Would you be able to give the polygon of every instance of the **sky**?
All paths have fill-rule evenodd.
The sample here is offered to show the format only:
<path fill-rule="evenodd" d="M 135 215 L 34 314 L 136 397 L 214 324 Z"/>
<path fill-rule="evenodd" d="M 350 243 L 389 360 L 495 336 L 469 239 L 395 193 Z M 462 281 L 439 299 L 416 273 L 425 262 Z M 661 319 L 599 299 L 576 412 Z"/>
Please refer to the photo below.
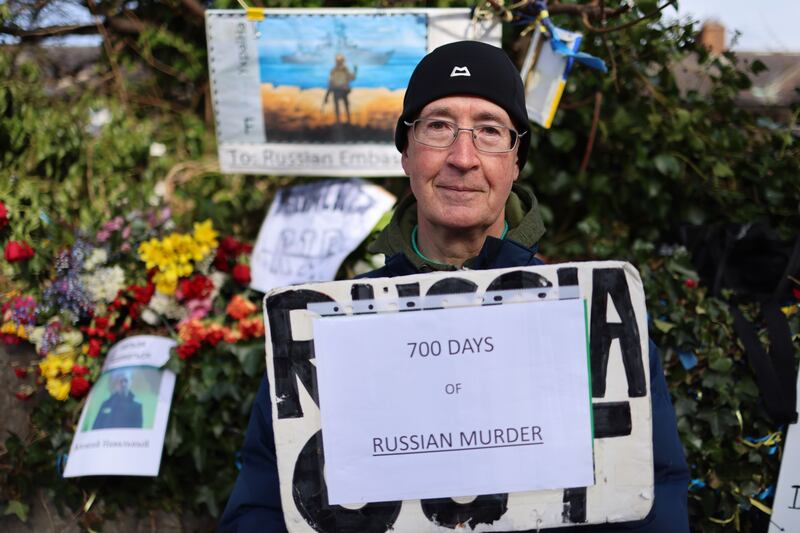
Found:
<path fill-rule="evenodd" d="M 800 52 L 800 0 L 678 0 L 679 9 L 677 13 L 680 18 L 688 16 L 699 20 L 714 19 L 722 23 L 726 28 L 726 37 L 729 47 L 734 36 L 734 30 L 738 30 L 741 34 L 731 48 L 738 51 L 781 52 Z M 675 10 L 668 7 L 667 14 L 675 15 Z"/>
<path fill-rule="evenodd" d="M 741 34 L 733 44 L 732 49 L 740 51 L 782 52 L 800 52 L 800 0 L 678 0 L 679 9 L 668 8 L 664 11 L 666 16 L 691 17 L 699 20 L 714 19 L 722 23 L 728 30 L 726 35 L 729 45 L 737 29 Z M 71 37 L 65 43 L 87 45 L 98 42 L 97 37 Z M 71 8 L 70 19 L 84 21 L 92 19 L 88 14 Z M 59 40 L 56 44 L 65 44 L 63 40 Z"/>

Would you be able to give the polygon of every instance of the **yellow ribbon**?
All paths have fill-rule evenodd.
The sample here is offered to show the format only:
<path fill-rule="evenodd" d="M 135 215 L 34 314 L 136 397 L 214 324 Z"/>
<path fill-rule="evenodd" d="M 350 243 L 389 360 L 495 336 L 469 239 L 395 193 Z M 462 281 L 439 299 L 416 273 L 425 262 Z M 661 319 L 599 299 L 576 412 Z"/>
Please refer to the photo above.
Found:
<path fill-rule="evenodd" d="M 264 9 L 257 7 L 246 7 L 246 16 L 248 20 L 253 21 L 260 21 L 264 20 Z M 241 0 L 240 3 L 244 3 Z"/>
<path fill-rule="evenodd" d="M 749 500 L 751 504 L 752 505 L 763 512 L 769 515 L 773 514 L 772 513 L 772 509 L 766 506 L 762 503 L 755 499 L 751 497 L 750 496 Z"/>

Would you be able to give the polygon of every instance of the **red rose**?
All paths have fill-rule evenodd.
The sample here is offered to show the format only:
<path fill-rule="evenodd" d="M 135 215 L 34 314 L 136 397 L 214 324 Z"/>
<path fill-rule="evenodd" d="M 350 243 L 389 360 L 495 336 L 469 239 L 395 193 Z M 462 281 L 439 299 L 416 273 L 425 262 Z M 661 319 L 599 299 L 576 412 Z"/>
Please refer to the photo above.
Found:
<path fill-rule="evenodd" d="M 232 274 L 234 280 L 238 283 L 242 285 L 248 285 L 251 280 L 251 275 L 250 268 L 247 264 L 239 263 L 233 267 Z"/>
<path fill-rule="evenodd" d="M 71 380 L 70 389 L 70 395 L 75 398 L 79 398 L 85 395 L 88 391 L 90 387 L 89 383 L 86 379 L 81 376 L 76 376 Z"/>
<path fill-rule="evenodd" d="M 684 285 L 688 288 L 692 289 L 696 287 L 697 285 L 697 281 L 691 278 L 687 278 L 684 283 Z"/>
<path fill-rule="evenodd" d="M 86 375 L 89 371 L 88 367 L 77 364 L 74 364 L 71 371 L 72 375 L 78 377 Z"/>
<path fill-rule="evenodd" d="M 225 330 L 221 328 L 216 329 L 212 329 L 207 332 L 204 341 L 211 345 L 213 347 L 217 346 L 218 343 L 224 339 L 225 335 Z"/>
<path fill-rule="evenodd" d="M 189 339 L 176 348 L 180 359 L 185 360 L 195 354 L 202 344 L 196 339 Z"/>
<path fill-rule="evenodd" d="M 25 241 L 9 241 L 5 248 L 5 259 L 9 262 L 14 262 L 25 261 L 34 256 L 34 251 Z"/>
<path fill-rule="evenodd" d="M 796 288 L 794 288 L 792 289 L 793 295 L 798 301 L 800 301 L 800 289 Z"/>
<path fill-rule="evenodd" d="M 213 289 L 213 283 L 208 277 L 198 274 L 188 279 L 182 279 L 179 284 L 179 295 L 177 295 L 181 301 L 189 300 L 202 299 L 207 297 Z"/>
<path fill-rule="evenodd" d="M 238 254 L 248 254 L 248 255 L 252 252 L 253 248 L 253 245 L 251 244 L 244 243 L 242 242 L 238 251 Z"/>
<path fill-rule="evenodd" d="M 90 357 L 94 358 L 100 355 L 102 346 L 100 339 L 96 338 L 91 338 L 89 341 L 89 345 L 87 355 Z"/>
<path fill-rule="evenodd" d="M 26 378 L 28 373 L 27 369 L 19 367 L 15 367 L 14 370 L 16 376 L 21 379 Z"/>
<path fill-rule="evenodd" d="M 227 236 L 222 238 L 220 242 L 220 248 L 229 254 L 235 254 L 239 248 L 241 244 L 238 240 L 231 236 Z"/>
<path fill-rule="evenodd" d="M 0 230 L 4 227 L 9 224 L 8 215 L 8 211 L 6 207 L 3 202 L 0 202 Z"/>
<path fill-rule="evenodd" d="M 103 329 L 107 329 L 109 324 L 109 320 L 108 317 L 99 316 L 101 317 L 95 317 L 95 324 L 96 328 Z"/>

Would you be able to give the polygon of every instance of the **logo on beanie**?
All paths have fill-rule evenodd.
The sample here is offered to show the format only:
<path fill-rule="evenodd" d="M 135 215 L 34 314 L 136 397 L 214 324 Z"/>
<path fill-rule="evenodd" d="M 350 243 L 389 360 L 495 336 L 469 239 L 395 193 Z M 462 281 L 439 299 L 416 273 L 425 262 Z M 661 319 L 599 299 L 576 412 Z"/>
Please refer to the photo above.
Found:
<path fill-rule="evenodd" d="M 450 75 L 450 77 L 454 77 L 465 76 L 470 77 L 471 75 L 469 70 L 466 66 L 462 67 L 454 66 L 452 71 Z"/>

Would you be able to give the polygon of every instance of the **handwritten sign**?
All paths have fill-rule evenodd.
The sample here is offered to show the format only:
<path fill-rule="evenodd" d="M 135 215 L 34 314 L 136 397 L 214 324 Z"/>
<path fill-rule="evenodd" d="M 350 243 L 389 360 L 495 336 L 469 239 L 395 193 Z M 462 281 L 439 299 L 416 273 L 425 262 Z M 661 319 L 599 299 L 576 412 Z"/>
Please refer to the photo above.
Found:
<path fill-rule="evenodd" d="M 148 335 L 128 337 L 113 346 L 109 353 L 101 375 L 90 391 L 73 439 L 63 477 L 106 475 L 158 476 L 165 433 L 175 380 L 175 373 L 161 368 L 168 360 L 170 351 L 177 343 L 172 339 Z"/>
<path fill-rule="evenodd" d="M 649 387 L 647 325 L 644 292 L 638 272 L 628 263 L 612 262 L 575 263 L 484 271 L 463 271 L 312 284 L 276 289 L 265 295 L 266 351 L 281 498 L 286 525 L 290 532 L 387 531 L 406 533 L 425 531 L 450 531 L 464 523 L 479 531 L 502 532 L 639 520 L 649 513 L 654 495 L 651 405 Z M 417 496 L 418 486 L 390 501 L 366 501 L 369 497 L 346 493 L 342 500 L 360 499 L 343 506 L 329 501 L 328 428 L 322 428 L 322 413 L 330 395 L 318 372 L 327 373 L 325 354 L 319 351 L 315 322 L 363 319 L 381 317 L 420 315 L 413 320 L 420 329 L 428 321 L 437 322 L 437 327 L 415 333 L 383 331 L 369 335 L 371 351 L 362 345 L 361 333 L 345 336 L 339 356 L 354 359 L 347 372 L 359 373 L 362 382 L 346 377 L 362 392 L 362 405 L 351 397 L 353 425 L 366 424 L 370 433 L 352 436 L 353 445 L 366 446 L 365 460 L 409 462 L 411 456 L 370 456 L 391 453 L 397 436 L 397 449 L 460 447 L 462 431 L 466 447 L 474 446 L 482 434 L 485 442 L 546 443 L 518 448 L 536 454 L 554 442 L 556 428 L 519 389 L 519 378 L 507 369 L 486 369 L 488 384 L 500 380 L 505 386 L 485 392 L 481 409 L 471 412 L 459 428 L 440 413 L 439 406 L 460 401 L 476 387 L 474 373 L 435 369 L 466 359 L 481 365 L 481 357 L 505 355 L 512 369 L 528 363 L 509 354 L 508 344 L 531 347 L 531 331 L 554 325 L 539 320 L 548 308 L 526 320 L 521 328 L 485 330 L 497 308 L 521 309 L 510 294 L 526 294 L 531 306 L 586 301 L 593 428 L 593 481 L 562 488 L 534 489 L 511 486 L 507 478 L 491 492 L 494 471 L 480 482 L 487 492 L 464 494 L 464 486 L 439 487 L 454 493 L 441 497 Z M 473 312 L 491 318 L 471 321 L 469 331 L 436 320 L 436 314 L 465 305 L 476 307 Z M 401 417 L 402 406 L 396 407 L 389 418 L 381 413 L 398 394 L 405 401 L 431 400 L 424 409 L 418 404 L 419 430 Z M 462 474 L 482 466 L 470 454 L 488 453 L 488 449 L 419 454 L 437 465 L 442 458 L 463 458 Z M 551 380 L 531 378 L 530 383 L 576 391 L 587 383 L 585 377 L 571 376 L 566 366 Z M 374 365 L 416 365 L 397 377 L 408 389 L 389 383 L 394 377 L 375 378 L 369 370 L 355 367 Z M 362 478 L 375 492 L 386 489 L 382 481 Z M 491 412 L 489 419 L 473 418 L 473 412 Z M 546 359 L 549 347 L 530 357 Z M 368 409 L 376 397 L 382 408 Z M 574 342 L 564 338 L 565 351 Z M 491 404 L 495 397 L 508 400 Z M 434 389 L 445 399 L 436 400 Z M 376 363 L 369 359 L 394 359 Z M 537 480 L 519 480 L 534 485 Z"/>
<path fill-rule="evenodd" d="M 788 426 L 775 497 L 773 505 L 773 512 L 770 522 L 769 533 L 800 531 L 800 423 L 796 422 Z M 797 411 L 800 412 L 800 376 L 798 376 L 798 396 Z"/>
<path fill-rule="evenodd" d="M 495 20 L 473 19 L 470 9 L 370 9 L 329 8 L 320 9 L 264 9 L 256 12 L 261 20 L 249 20 L 244 10 L 206 10 L 206 32 L 220 165 L 224 172 L 235 172 L 314 176 L 403 176 L 400 157 L 393 143 L 393 127 L 401 111 L 408 78 L 419 60 L 436 47 L 458 40 L 473 39 L 500 46 L 501 27 Z"/>
<path fill-rule="evenodd" d="M 328 180 L 290 187 L 278 191 L 259 233 L 251 259 L 252 287 L 263 292 L 280 286 L 313 281 L 327 281 L 333 279 L 342 262 L 367 236 L 383 215 L 395 203 L 395 197 L 383 189 L 362 180 Z"/>
<path fill-rule="evenodd" d="M 313 324 L 329 502 L 334 504 L 431 498 L 563 488 L 593 485 L 592 440 L 584 309 L 581 299 L 434 310 L 421 313 L 394 313 L 316 319 Z"/>

